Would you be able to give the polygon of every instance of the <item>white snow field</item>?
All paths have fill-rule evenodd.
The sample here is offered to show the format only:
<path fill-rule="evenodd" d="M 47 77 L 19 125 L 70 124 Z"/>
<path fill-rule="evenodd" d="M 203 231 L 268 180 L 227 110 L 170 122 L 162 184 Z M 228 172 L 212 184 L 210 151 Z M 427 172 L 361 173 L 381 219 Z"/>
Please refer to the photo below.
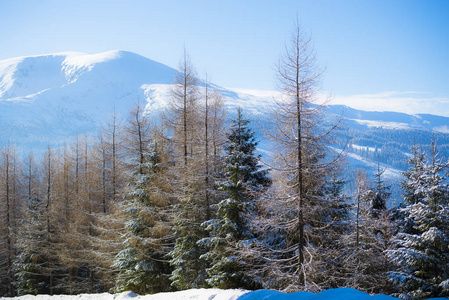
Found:
<path fill-rule="evenodd" d="M 126 292 L 114 295 L 106 293 L 100 294 L 62 295 L 56 295 L 52 296 L 46 295 L 39 295 L 35 296 L 29 295 L 10 298 L 4 298 L 0 297 L 0 299 L 23 300 L 117 300 L 191 300 L 239 300 L 379 300 L 398 299 L 384 295 L 372 295 L 350 288 L 341 288 L 335 289 L 327 290 L 317 294 L 306 292 L 300 292 L 288 294 L 276 291 L 268 290 L 259 290 L 255 291 L 237 290 L 203 289 L 194 289 L 169 293 L 162 293 L 150 295 L 140 296 L 132 292 Z M 434 300 L 441 299 L 447 298 L 434 298 Z"/>

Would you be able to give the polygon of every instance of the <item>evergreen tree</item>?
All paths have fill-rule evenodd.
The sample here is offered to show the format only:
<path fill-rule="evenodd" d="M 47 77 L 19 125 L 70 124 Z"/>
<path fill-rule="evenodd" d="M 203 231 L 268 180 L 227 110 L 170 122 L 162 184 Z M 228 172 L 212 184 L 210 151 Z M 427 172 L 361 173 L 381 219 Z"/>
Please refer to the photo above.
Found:
<path fill-rule="evenodd" d="M 174 89 L 172 88 L 169 118 L 166 118 L 168 127 L 173 130 L 172 140 L 174 147 L 174 166 L 171 170 L 172 174 L 173 194 L 178 200 L 175 231 L 176 241 L 173 249 L 170 253 L 171 257 L 171 264 L 174 268 L 171 278 L 174 287 L 181 289 L 208 287 L 206 270 L 207 266 L 205 259 L 201 257 L 205 252 L 205 248 L 196 242 L 208 236 L 208 232 L 200 225 L 212 216 L 211 205 L 214 201 L 211 186 L 214 180 L 209 167 L 213 167 L 210 150 L 217 138 L 209 135 L 219 123 L 214 117 L 210 118 L 208 99 L 210 96 L 206 82 L 204 98 L 206 103 L 204 113 L 202 107 L 199 103 L 200 98 L 199 83 L 194 69 L 185 51 L 180 64 L 180 70 L 175 79 Z"/>
<path fill-rule="evenodd" d="M 240 107 L 237 112 L 237 118 L 232 121 L 231 130 L 227 140 L 225 161 L 226 175 L 226 180 L 220 184 L 220 188 L 228 193 L 228 198 L 223 200 L 216 205 L 217 211 L 217 218 L 204 223 L 203 226 L 211 233 L 211 237 L 202 239 L 199 243 L 205 246 L 209 251 L 202 256 L 212 265 L 207 270 L 209 277 L 206 281 L 213 287 L 226 289 L 233 288 L 255 289 L 259 284 L 245 272 L 250 268 L 239 256 L 242 245 L 246 241 L 255 237 L 249 226 L 248 214 L 255 211 L 254 201 L 271 183 L 267 170 L 263 169 L 259 162 L 260 157 L 255 154 L 257 144 L 253 132 L 249 126 L 249 120 L 244 119 Z"/>
<path fill-rule="evenodd" d="M 35 294 L 49 294 L 48 286 L 49 282 L 49 278 L 45 271 L 46 258 L 43 253 L 42 249 L 46 246 L 45 217 L 45 209 L 44 202 L 40 195 L 39 191 L 40 179 L 37 173 L 37 165 L 31 153 L 26 159 L 24 171 L 24 184 L 26 185 L 25 204 L 22 208 L 23 212 L 23 218 L 20 223 L 21 225 L 18 237 L 18 256 L 14 263 L 14 271 L 16 279 L 15 283 L 18 295 Z"/>
<path fill-rule="evenodd" d="M 397 270 L 389 274 L 391 280 L 398 285 L 400 292 L 399 297 L 403 299 L 421 299 L 433 297 L 449 297 L 449 187 L 447 181 L 448 164 L 443 162 L 438 156 L 436 143 L 431 142 L 431 158 L 426 160 L 421 150 L 416 146 L 412 147 L 413 155 L 409 162 L 411 166 L 409 170 L 404 173 L 405 180 L 403 182 L 405 206 L 399 210 L 403 217 L 401 228 L 395 239 L 396 248 L 387 252 L 392 262 L 397 266 Z"/>
<path fill-rule="evenodd" d="M 390 188 L 386 185 L 384 180 L 382 180 L 382 175 L 384 174 L 385 170 L 381 170 L 380 166 L 379 155 L 378 158 L 378 170 L 376 174 L 374 175 L 376 179 L 376 184 L 375 193 L 371 202 L 371 208 L 373 216 L 378 216 L 381 212 L 386 210 L 387 206 L 386 207 L 386 202 L 389 197 L 391 194 L 389 191 Z"/>
<path fill-rule="evenodd" d="M 343 238 L 349 229 L 350 217 L 350 212 L 349 197 L 345 195 L 344 190 L 346 182 L 339 177 L 337 165 L 329 169 L 329 173 L 322 188 L 322 194 L 320 198 L 320 207 L 319 211 L 320 217 L 316 219 L 315 225 L 310 235 L 314 244 L 309 251 L 313 251 L 316 258 L 312 263 L 314 272 L 310 273 L 311 280 L 317 284 L 322 289 L 336 288 L 344 285 L 344 277 L 343 273 L 344 257 L 343 253 L 346 246 Z"/>
<path fill-rule="evenodd" d="M 363 172 L 358 172 L 356 176 L 356 193 L 354 197 L 353 208 L 353 215 L 351 225 L 343 241 L 345 247 L 342 255 L 344 262 L 343 266 L 345 282 L 345 286 L 361 290 L 370 293 L 390 293 L 393 288 L 389 282 L 387 276 L 387 272 L 391 270 L 391 265 L 388 261 L 384 251 L 391 249 L 391 240 L 396 231 L 396 226 L 392 219 L 390 212 L 385 209 L 380 209 L 373 213 L 373 199 L 375 199 L 377 194 L 376 187 L 373 187 L 367 175 Z"/>
<path fill-rule="evenodd" d="M 115 290 L 120 291 L 130 290 L 142 294 L 159 292 L 169 290 L 168 274 L 170 274 L 170 269 L 166 258 L 167 250 L 163 239 L 168 235 L 166 226 L 167 216 L 164 210 L 169 204 L 161 194 L 158 184 L 161 167 L 161 158 L 156 144 L 149 136 L 149 125 L 148 120 L 142 117 L 141 107 L 137 106 L 131 113 L 131 120 L 127 130 L 129 162 L 128 167 L 130 171 L 127 193 L 121 207 L 126 216 L 124 249 L 118 253 L 112 267 L 119 271 Z"/>

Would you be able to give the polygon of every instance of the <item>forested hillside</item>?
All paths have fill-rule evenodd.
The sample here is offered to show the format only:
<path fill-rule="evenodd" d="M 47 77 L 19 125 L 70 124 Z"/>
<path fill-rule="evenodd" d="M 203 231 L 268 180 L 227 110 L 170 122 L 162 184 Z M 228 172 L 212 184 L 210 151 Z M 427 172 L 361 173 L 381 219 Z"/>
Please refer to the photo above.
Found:
<path fill-rule="evenodd" d="M 439 151 L 445 152 L 449 141 L 446 134 L 407 128 L 406 123 L 372 119 L 361 119 L 338 114 L 317 103 L 317 90 L 322 72 L 316 67 L 309 39 L 297 25 L 275 70 L 281 92 L 280 98 L 272 99 L 270 110 L 253 122 L 248 116 L 257 115 L 257 102 L 230 110 L 220 89 L 199 77 L 185 50 L 172 85 L 167 90 L 164 110 L 148 112 L 146 102 L 138 100 L 124 119 L 114 112 L 101 126 L 102 131 L 79 135 L 55 146 L 49 144 L 43 153 L 28 153 L 8 143 L 1 149 L 0 164 L 0 295 L 10 296 L 29 294 L 70 294 L 131 291 L 141 294 L 200 288 L 245 289 L 271 289 L 283 291 L 318 291 L 340 287 L 350 287 L 367 292 L 401 296 L 404 300 L 449 296 L 448 207 L 449 203 L 448 166 Z M 406 170 L 401 179 L 404 194 L 400 206 L 387 205 L 391 199 L 391 182 L 384 164 Z M 354 157 L 363 162 L 374 163 L 374 175 L 353 167 L 349 183 L 346 161 Z M 88 125 L 80 112 L 73 120 Z M 269 126 L 260 129 L 260 121 L 267 118 Z M 265 137 L 264 148 L 259 145 L 261 135 Z M 76 64 L 80 74 L 88 69 Z M 262 161 L 261 150 L 270 158 Z M 65 111 L 54 120 L 64 119 Z M 401 123 L 401 130 L 390 127 Z"/>

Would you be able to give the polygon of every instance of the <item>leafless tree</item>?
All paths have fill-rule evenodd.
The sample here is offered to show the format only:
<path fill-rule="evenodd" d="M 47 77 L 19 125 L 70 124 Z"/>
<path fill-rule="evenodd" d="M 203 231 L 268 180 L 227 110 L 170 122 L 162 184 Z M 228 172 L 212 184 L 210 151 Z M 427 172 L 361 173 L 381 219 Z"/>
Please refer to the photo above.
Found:
<path fill-rule="evenodd" d="M 289 199 L 297 205 L 297 219 L 296 223 L 298 234 L 298 282 L 301 287 L 305 285 L 306 268 L 304 262 L 304 254 L 306 241 L 304 234 L 305 221 L 304 216 L 304 205 L 307 200 L 304 185 L 304 178 L 305 172 L 310 173 L 310 162 L 306 161 L 307 151 L 315 150 L 306 148 L 317 139 L 311 135 L 316 124 L 317 108 L 310 106 L 314 99 L 318 80 L 321 73 L 316 69 L 314 52 L 311 48 L 311 39 L 305 36 L 301 28 L 297 25 L 291 36 L 290 43 L 286 46 L 285 51 L 277 66 L 277 76 L 280 88 L 283 93 L 283 98 L 277 102 L 278 108 L 276 115 L 277 127 L 276 141 L 283 149 L 280 156 L 283 173 L 294 174 L 294 179 L 288 186 L 293 192 Z"/>
<path fill-rule="evenodd" d="M 332 139 L 332 131 L 339 125 L 339 120 L 325 122 L 324 104 L 316 105 L 319 82 L 322 71 L 316 66 L 316 57 L 309 38 L 297 23 L 276 67 L 276 73 L 281 97 L 276 100 L 276 107 L 273 114 L 273 129 L 266 132 L 275 144 L 272 168 L 276 177 L 274 184 L 275 191 L 266 196 L 266 201 L 262 201 L 267 219 L 271 219 L 271 224 L 259 223 L 263 231 L 270 230 L 283 237 L 281 242 L 277 242 L 277 237 L 267 235 L 266 238 L 277 245 L 269 249 L 258 249 L 265 257 L 261 261 L 270 261 L 267 268 L 262 268 L 263 277 L 270 278 L 271 284 L 278 285 L 280 289 L 293 291 L 300 290 L 317 290 L 320 286 L 312 280 L 310 275 L 314 270 L 314 261 L 318 258 L 314 248 L 321 244 L 320 237 L 317 233 L 319 228 L 326 228 L 330 225 L 324 219 L 325 211 L 329 210 L 330 202 L 322 197 L 326 174 L 343 155 L 335 154 L 333 159 L 325 159 L 329 152 L 328 146 Z"/>
<path fill-rule="evenodd" d="M 170 107 L 169 112 L 164 117 L 166 124 L 172 131 L 172 139 L 177 147 L 177 152 L 180 158 L 182 157 L 185 166 L 187 166 L 189 157 L 191 158 L 196 150 L 198 133 L 197 135 L 199 119 L 198 113 L 199 109 L 198 102 L 198 89 L 199 81 L 190 59 L 185 49 L 179 65 L 179 71 L 176 76 L 171 92 Z"/>
<path fill-rule="evenodd" d="M 215 184 L 219 177 L 220 153 L 224 144 L 225 136 L 224 124 L 225 118 L 225 113 L 222 96 L 218 90 L 210 86 L 207 76 L 204 82 L 204 87 L 201 94 L 203 102 L 203 125 L 198 132 L 200 133 L 199 140 L 203 146 L 203 149 L 198 149 L 201 154 L 201 160 L 197 160 L 197 164 L 200 169 L 204 167 L 204 192 L 205 202 L 206 220 L 210 220 L 212 216 L 211 207 L 215 202 L 211 199 L 211 193 L 217 194 L 216 188 L 214 189 Z"/>
<path fill-rule="evenodd" d="M 0 239 L 0 257 L 2 257 L 0 265 L 0 281 L 6 288 L 8 296 L 14 296 L 14 289 L 13 284 L 14 280 L 13 273 L 13 264 L 16 254 L 16 244 L 15 246 L 16 232 L 17 203 L 18 166 L 17 157 L 17 153 L 14 147 L 8 145 L 0 154 L 0 212 L 1 220 L 3 224 Z"/>

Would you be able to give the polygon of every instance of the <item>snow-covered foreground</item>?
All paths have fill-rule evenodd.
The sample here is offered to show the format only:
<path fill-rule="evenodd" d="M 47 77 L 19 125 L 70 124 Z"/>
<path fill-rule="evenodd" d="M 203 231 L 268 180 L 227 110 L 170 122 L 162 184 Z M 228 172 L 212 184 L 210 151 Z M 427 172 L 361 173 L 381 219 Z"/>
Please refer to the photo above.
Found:
<path fill-rule="evenodd" d="M 23 300 L 76 300 L 131 300 L 174 300 L 189 299 L 206 300 L 210 299 L 219 300 L 233 300 L 237 299 L 248 291 L 243 290 L 230 290 L 208 289 L 194 289 L 168 293 L 161 293 L 150 295 L 140 296 L 132 292 L 126 292 L 114 295 L 106 293 L 100 294 L 63 295 L 55 295 L 51 296 L 47 295 L 39 295 L 35 296 L 29 295 L 10 298 L 4 298 L 0 297 L 0 299 Z"/>
<path fill-rule="evenodd" d="M 389 300 L 398 299 L 384 295 L 376 295 L 372 296 L 366 293 L 356 290 L 348 288 L 342 288 L 329 290 L 316 294 L 305 292 L 300 292 L 288 294 L 269 290 L 248 291 L 242 290 L 197 289 L 168 293 L 162 293 L 151 295 L 140 296 L 131 292 L 127 292 L 113 295 L 108 293 L 98 294 L 86 294 L 69 296 L 67 295 L 57 295 L 53 296 L 43 295 L 33 296 L 29 295 L 11 298 L 0 298 L 0 299 L 23 300 L 77 300 L 182 300 L 186 299 L 205 300 L 293 300 Z"/>

